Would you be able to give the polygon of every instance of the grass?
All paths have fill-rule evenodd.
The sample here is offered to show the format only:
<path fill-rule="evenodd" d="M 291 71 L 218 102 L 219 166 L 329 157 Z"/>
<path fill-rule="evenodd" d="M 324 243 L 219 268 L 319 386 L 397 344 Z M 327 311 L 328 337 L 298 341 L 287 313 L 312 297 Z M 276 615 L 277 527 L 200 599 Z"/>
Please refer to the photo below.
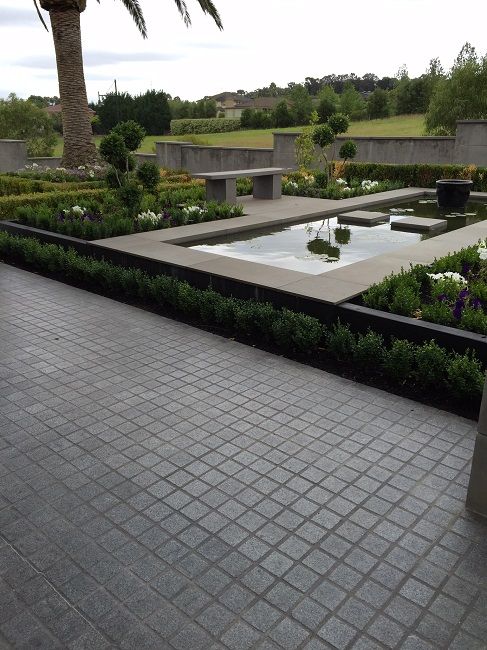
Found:
<path fill-rule="evenodd" d="M 182 140 L 201 145 L 226 146 L 261 148 L 273 148 L 273 133 L 277 129 L 267 129 L 265 130 L 250 130 L 192 136 L 147 136 L 144 140 L 140 151 L 144 153 L 153 153 L 155 149 L 155 142 L 161 140 Z M 403 115 L 383 119 L 352 122 L 349 130 L 346 135 L 353 136 L 407 136 L 411 137 L 424 135 L 424 115 Z M 62 138 L 59 137 L 55 150 L 54 156 L 62 156 Z M 287 129 L 279 129 L 279 131 L 298 131 L 303 127 L 292 127 Z M 99 142 L 102 136 L 96 136 L 94 141 Z"/>

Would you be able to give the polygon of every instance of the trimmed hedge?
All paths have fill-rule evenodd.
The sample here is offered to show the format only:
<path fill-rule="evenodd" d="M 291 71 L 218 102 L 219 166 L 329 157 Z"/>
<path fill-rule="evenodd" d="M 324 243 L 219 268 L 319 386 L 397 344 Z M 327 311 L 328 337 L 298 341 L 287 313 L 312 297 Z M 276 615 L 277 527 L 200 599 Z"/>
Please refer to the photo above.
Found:
<path fill-rule="evenodd" d="M 15 195 L 41 193 L 57 191 L 72 191 L 101 188 L 105 185 L 104 181 L 73 181 L 60 183 L 60 182 L 45 181 L 7 175 L 0 175 L 0 197 Z"/>
<path fill-rule="evenodd" d="M 463 178 L 468 175 L 467 168 L 461 165 L 432 165 L 426 164 L 396 165 L 373 163 L 347 162 L 344 174 L 348 182 L 354 179 L 367 179 L 381 181 L 387 180 L 401 183 L 405 186 L 414 187 L 435 188 L 437 180 L 444 178 Z M 475 168 L 471 176 L 473 181 L 473 190 L 487 192 L 487 168 Z"/>
<path fill-rule="evenodd" d="M 45 205 L 54 209 L 62 202 L 67 202 L 72 206 L 81 204 L 86 200 L 102 200 L 108 191 L 105 187 L 104 189 L 96 189 L 76 190 L 45 192 L 18 195 L 4 196 L 0 196 L 0 219 L 12 219 L 16 208 L 29 206 L 34 207 L 41 205 Z"/>
<path fill-rule="evenodd" d="M 174 135 L 197 134 L 216 133 L 236 131 L 241 129 L 241 122 L 239 118 L 209 118 L 205 119 L 185 119 L 171 120 L 170 126 L 171 134 Z"/>
<path fill-rule="evenodd" d="M 38 272 L 51 274 L 75 285 L 115 298 L 119 297 L 171 310 L 200 324 L 220 327 L 229 333 L 248 337 L 254 341 L 271 343 L 284 352 L 299 352 L 315 359 L 327 356 L 351 365 L 365 376 L 381 376 L 397 387 L 414 386 L 418 393 L 433 386 L 437 395 L 447 394 L 463 403 L 478 405 L 482 393 L 484 378 L 482 365 L 473 354 L 460 355 L 454 352 L 446 352 L 432 341 L 419 345 L 400 340 L 385 341 L 380 335 L 370 331 L 365 334 L 355 334 L 338 322 L 328 330 L 315 318 L 283 308 L 279 309 L 270 304 L 224 296 L 210 289 L 204 290 L 195 288 L 187 283 L 165 275 L 150 276 L 139 269 L 123 267 L 79 255 L 72 249 L 67 250 L 54 244 L 43 244 L 35 239 L 18 237 L 0 231 L 0 260 L 20 264 Z"/>

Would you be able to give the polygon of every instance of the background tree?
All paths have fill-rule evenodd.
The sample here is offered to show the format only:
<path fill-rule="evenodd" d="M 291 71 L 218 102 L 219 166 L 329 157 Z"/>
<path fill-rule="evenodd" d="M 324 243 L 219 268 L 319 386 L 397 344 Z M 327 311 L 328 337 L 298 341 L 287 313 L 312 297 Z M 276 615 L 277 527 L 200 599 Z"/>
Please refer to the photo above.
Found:
<path fill-rule="evenodd" d="M 41 8 L 49 12 L 56 56 L 60 96 L 63 115 L 64 147 L 63 166 L 72 167 L 96 160 L 97 156 L 91 128 L 83 66 L 80 20 L 80 15 L 86 8 L 86 0 L 38 0 Z M 122 0 L 122 4 L 129 12 L 143 37 L 147 37 L 147 27 L 138 0 Z M 197 0 L 203 12 L 210 15 L 218 27 L 222 29 L 221 19 L 212 0 Z M 187 26 L 191 22 L 187 7 L 183 0 L 174 0 L 177 8 Z M 33 0 L 39 16 L 44 24 L 37 0 Z"/>
<path fill-rule="evenodd" d="M 275 127 L 280 128 L 290 127 L 293 123 L 293 118 L 290 112 L 286 101 L 282 100 L 276 106 L 273 112 L 272 117 L 273 122 Z"/>
<path fill-rule="evenodd" d="M 370 119 L 375 119 L 389 117 L 390 111 L 388 92 L 379 87 L 378 87 L 370 94 L 367 104 L 367 111 Z"/>
<path fill-rule="evenodd" d="M 352 82 L 347 82 L 341 95 L 340 100 L 340 111 L 345 114 L 348 115 L 351 120 L 361 120 L 366 114 L 366 105 L 365 101 L 359 92 L 355 88 Z"/>
<path fill-rule="evenodd" d="M 0 100 L 0 139 L 15 139 L 26 140 L 27 151 L 28 155 L 33 157 L 42 156 L 52 156 L 56 140 L 52 122 L 48 114 L 43 110 L 30 101 L 20 99 L 14 94 L 10 94 L 7 100 Z"/>
<path fill-rule="evenodd" d="M 311 98 L 305 86 L 301 84 L 295 84 L 292 88 L 291 92 L 289 96 L 291 107 L 291 112 L 295 125 L 301 125 L 306 124 L 309 122 L 313 106 Z"/>
<path fill-rule="evenodd" d="M 434 89 L 425 120 L 427 133 L 455 134 L 457 121 L 467 119 L 485 119 L 487 115 L 487 55 L 480 57 L 469 43 L 465 43 L 447 77 L 440 78 Z"/>
<path fill-rule="evenodd" d="M 331 115 L 338 111 L 340 104 L 340 96 L 334 91 L 332 86 L 327 85 L 319 92 L 318 99 L 317 111 L 320 123 L 325 123 Z"/>

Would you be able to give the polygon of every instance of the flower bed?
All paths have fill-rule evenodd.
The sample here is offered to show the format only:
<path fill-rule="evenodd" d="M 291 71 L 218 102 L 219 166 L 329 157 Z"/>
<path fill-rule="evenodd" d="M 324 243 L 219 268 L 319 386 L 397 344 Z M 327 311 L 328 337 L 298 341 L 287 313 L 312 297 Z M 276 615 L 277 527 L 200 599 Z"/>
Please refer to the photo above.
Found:
<path fill-rule="evenodd" d="M 96 291 L 115 298 L 134 301 L 189 320 L 194 324 L 215 327 L 228 335 L 241 337 L 257 345 L 272 345 L 280 353 L 298 354 L 301 359 L 325 368 L 330 364 L 353 371 L 353 377 L 384 380 L 388 387 L 424 398 L 426 389 L 434 387 L 435 391 L 429 391 L 433 398 L 440 399 L 445 395 L 462 409 L 467 404 L 474 409 L 478 407 L 484 380 L 482 364 L 470 353 L 460 354 L 443 349 L 432 341 L 416 345 L 406 340 L 389 339 L 371 331 L 354 335 L 347 326 L 336 323 L 330 327 L 325 327 L 315 318 L 267 303 L 224 296 L 212 290 L 198 289 L 173 277 L 161 275 L 151 276 L 137 268 L 119 266 L 78 254 L 74 250 L 51 244 L 43 244 L 36 239 L 19 237 L 0 231 L 0 260 L 52 276 L 88 290 Z"/>
<path fill-rule="evenodd" d="M 314 171 L 297 171 L 283 177 L 282 191 L 285 195 L 337 200 L 381 192 L 396 189 L 401 189 L 404 185 L 399 181 L 395 181 L 385 180 L 380 182 L 375 180 L 354 178 L 348 181 L 344 178 L 340 177 L 334 180 L 328 180 L 326 173 Z"/>
<path fill-rule="evenodd" d="M 370 308 L 412 317 L 433 323 L 461 329 L 481 334 L 487 334 L 487 244 L 481 241 L 480 244 L 466 248 L 435 261 L 430 266 L 422 265 L 414 266 L 411 270 L 391 275 L 365 292 L 362 297 L 364 304 Z"/>

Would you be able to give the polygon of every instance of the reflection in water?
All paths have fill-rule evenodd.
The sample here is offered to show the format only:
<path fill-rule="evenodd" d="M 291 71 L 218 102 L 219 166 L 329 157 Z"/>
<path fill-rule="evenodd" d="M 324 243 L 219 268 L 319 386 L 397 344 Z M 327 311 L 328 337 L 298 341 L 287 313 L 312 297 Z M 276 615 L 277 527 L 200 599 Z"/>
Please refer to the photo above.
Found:
<path fill-rule="evenodd" d="M 381 223 L 372 227 L 353 225 L 342 227 L 338 224 L 336 216 L 311 222 L 260 229 L 213 239 L 205 243 L 189 246 L 194 249 L 313 274 L 318 274 L 375 256 L 397 250 L 401 248 L 434 237 L 436 233 L 414 233 L 403 231 L 391 231 L 389 223 Z M 483 203 L 469 202 L 464 212 L 438 211 L 436 200 L 428 199 L 400 204 L 387 208 L 381 207 L 381 211 L 389 212 L 391 222 L 409 216 L 447 219 L 448 232 L 487 218 L 487 205 Z M 370 211 L 378 210 L 371 206 Z"/>

